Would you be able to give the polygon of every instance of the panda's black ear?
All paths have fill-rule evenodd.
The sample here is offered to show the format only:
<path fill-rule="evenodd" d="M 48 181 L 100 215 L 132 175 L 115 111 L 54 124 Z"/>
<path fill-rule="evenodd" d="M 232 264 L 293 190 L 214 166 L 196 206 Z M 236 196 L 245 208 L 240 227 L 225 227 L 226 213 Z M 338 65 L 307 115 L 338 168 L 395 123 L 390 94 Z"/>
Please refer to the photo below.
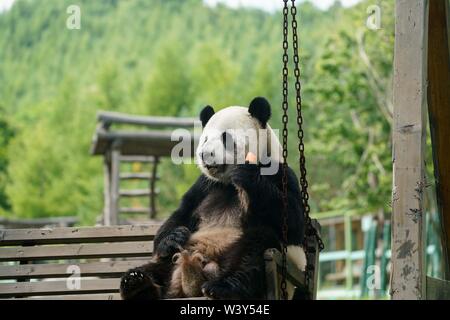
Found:
<path fill-rule="evenodd" d="M 263 128 L 265 128 L 267 123 L 271 116 L 271 107 L 269 103 L 265 98 L 261 97 L 255 97 L 251 102 L 249 106 L 249 111 L 250 115 L 258 120 L 261 124 Z"/>
<path fill-rule="evenodd" d="M 205 126 L 209 120 L 215 113 L 214 109 L 210 106 L 209 105 L 205 107 L 204 107 L 202 111 L 200 113 L 200 119 L 202 123 L 202 127 L 206 127 Z"/>

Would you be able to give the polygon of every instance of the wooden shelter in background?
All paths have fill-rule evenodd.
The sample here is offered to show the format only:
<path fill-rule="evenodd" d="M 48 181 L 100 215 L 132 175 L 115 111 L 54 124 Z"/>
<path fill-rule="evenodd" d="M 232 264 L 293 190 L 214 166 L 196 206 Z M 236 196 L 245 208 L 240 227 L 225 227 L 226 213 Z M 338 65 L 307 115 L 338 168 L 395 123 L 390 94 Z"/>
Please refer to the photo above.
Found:
<path fill-rule="evenodd" d="M 161 157 L 170 157 L 174 146 L 178 144 L 180 140 L 173 141 L 172 136 L 173 130 L 182 128 L 190 130 L 181 138 L 191 144 L 191 154 L 182 156 L 192 158 L 198 136 L 194 131 L 196 119 L 192 118 L 158 117 L 136 116 L 113 112 L 99 112 L 97 118 L 98 124 L 93 139 L 91 150 L 91 155 L 102 155 L 104 159 L 104 202 L 103 225 L 116 225 L 121 223 L 119 214 L 147 214 L 150 220 L 154 219 L 156 214 L 156 196 L 158 192 L 156 187 L 158 163 Z M 120 207 L 120 198 L 134 198 L 137 197 L 149 197 L 149 208 Z M 151 172 L 120 172 L 122 162 L 145 163 L 151 163 Z M 148 181 L 148 188 L 127 190 L 120 188 L 120 182 L 126 180 L 141 180 Z"/>
<path fill-rule="evenodd" d="M 449 0 L 396 0 L 396 16 L 394 74 L 393 165 L 394 174 L 393 189 L 391 295 L 393 299 L 450 299 L 450 275 L 449 271 L 450 243 L 450 158 L 448 154 L 450 149 L 450 65 L 449 42 Z M 437 279 L 426 276 L 425 251 L 425 228 L 424 189 L 427 185 L 425 178 L 425 157 L 427 118 L 427 109 L 428 113 L 433 148 L 434 170 L 437 194 L 437 200 L 442 226 L 442 245 L 446 263 L 445 279 Z"/>

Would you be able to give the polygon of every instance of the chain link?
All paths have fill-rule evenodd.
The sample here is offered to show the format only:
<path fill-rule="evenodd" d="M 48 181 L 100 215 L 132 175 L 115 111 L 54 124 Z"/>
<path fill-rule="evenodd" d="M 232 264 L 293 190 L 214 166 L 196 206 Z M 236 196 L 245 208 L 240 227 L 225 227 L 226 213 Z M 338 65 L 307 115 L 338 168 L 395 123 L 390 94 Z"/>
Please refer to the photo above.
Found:
<path fill-rule="evenodd" d="M 282 104 L 283 114 L 282 118 L 283 128 L 282 134 L 283 138 L 283 163 L 282 168 L 283 206 L 283 216 L 282 233 L 283 237 L 282 250 L 281 287 L 281 296 L 283 300 L 288 300 L 287 285 L 287 254 L 288 232 L 288 201 L 287 197 L 288 193 L 287 186 L 287 164 L 288 150 L 287 148 L 288 132 L 287 124 L 288 126 L 288 63 L 289 59 L 288 54 L 288 16 L 289 12 L 288 5 L 288 0 L 284 0 L 283 15 L 283 67 L 282 71 L 283 79 L 283 100 Z"/>
<path fill-rule="evenodd" d="M 300 77 L 300 65 L 298 47 L 297 18 L 297 9 L 295 5 L 295 0 L 291 0 L 291 4 L 293 53 L 296 101 L 298 132 L 297 130 L 299 157 L 299 161 L 301 196 L 301 200 L 304 208 L 305 222 L 306 229 L 303 244 L 307 254 L 312 250 L 307 242 L 309 237 L 315 237 L 320 251 L 325 247 L 317 231 L 312 224 L 309 214 L 310 212 L 307 176 L 305 152 L 302 110 L 301 86 Z M 284 0 L 283 15 L 283 102 L 282 104 L 283 114 L 282 120 L 283 126 L 283 175 L 282 179 L 283 191 L 283 227 L 282 268 L 281 291 L 283 300 L 288 298 L 287 289 L 286 279 L 287 275 L 287 258 L 288 226 L 287 222 L 288 210 L 287 206 L 288 202 L 287 197 L 287 158 L 288 154 L 287 147 L 288 129 L 288 63 L 288 17 L 289 13 L 288 0 Z M 305 286 L 309 291 L 311 278 L 314 268 L 313 262 L 308 258 L 305 273 Z"/>

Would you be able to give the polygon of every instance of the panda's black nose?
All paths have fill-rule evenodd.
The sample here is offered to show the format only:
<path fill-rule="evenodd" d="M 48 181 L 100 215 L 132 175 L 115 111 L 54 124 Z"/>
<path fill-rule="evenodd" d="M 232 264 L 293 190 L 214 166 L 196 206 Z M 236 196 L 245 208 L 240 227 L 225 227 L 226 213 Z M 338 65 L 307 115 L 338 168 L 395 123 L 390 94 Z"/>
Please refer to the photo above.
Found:
<path fill-rule="evenodd" d="M 207 151 L 203 152 L 202 151 L 201 156 L 202 162 L 204 163 L 205 167 L 209 169 L 210 167 L 214 167 L 215 165 L 214 157 L 214 153 L 212 152 L 205 152 Z"/>

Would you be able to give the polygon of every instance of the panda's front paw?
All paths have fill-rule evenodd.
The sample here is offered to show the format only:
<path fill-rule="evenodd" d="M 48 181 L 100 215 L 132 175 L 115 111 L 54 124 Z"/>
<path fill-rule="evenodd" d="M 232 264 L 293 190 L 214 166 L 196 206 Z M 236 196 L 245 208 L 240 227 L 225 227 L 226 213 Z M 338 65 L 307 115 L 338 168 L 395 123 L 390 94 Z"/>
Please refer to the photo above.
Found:
<path fill-rule="evenodd" d="M 235 167 L 232 171 L 230 176 L 231 182 L 235 185 L 240 187 L 247 188 L 251 187 L 258 179 L 260 174 L 260 170 L 257 164 L 251 164 L 247 163 L 245 164 L 240 164 Z"/>
<path fill-rule="evenodd" d="M 151 278 L 147 275 L 138 269 L 130 269 L 121 279 L 120 288 L 120 292 L 122 299 L 127 300 L 150 300 L 157 299 L 161 298 L 161 291 L 159 286 L 155 284 Z"/>
<path fill-rule="evenodd" d="M 182 247 L 186 244 L 190 237 L 191 233 L 189 229 L 185 226 L 181 226 L 174 229 L 171 233 L 161 240 L 156 249 L 156 253 L 158 256 L 163 258 L 172 257 L 175 253 L 180 251 Z"/>
<path fill-rule="evenodd" d="M 204 296 L 213 299 L 226 300 L 239 299 L 239 287 L 232 281 L 228 281 L 227 277 L 222 279 L 218 279 L 206 282 L 202 286 L 202 292 Z"/>

